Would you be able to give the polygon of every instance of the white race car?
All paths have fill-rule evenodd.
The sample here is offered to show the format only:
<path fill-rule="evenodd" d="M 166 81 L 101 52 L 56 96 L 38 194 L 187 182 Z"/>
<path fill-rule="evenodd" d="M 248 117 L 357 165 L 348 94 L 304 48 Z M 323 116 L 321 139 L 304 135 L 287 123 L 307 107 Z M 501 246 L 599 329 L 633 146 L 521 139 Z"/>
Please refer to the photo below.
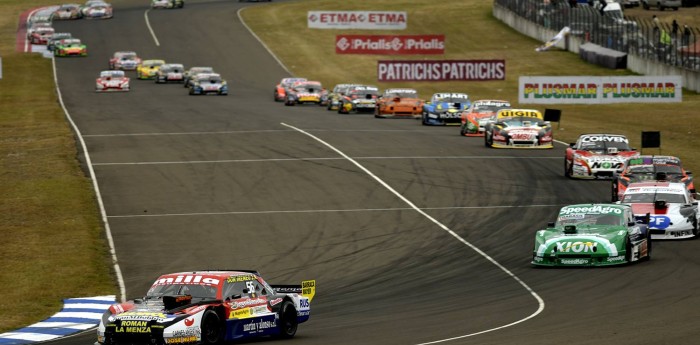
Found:
<path fill-rule="evenodd" d="M 126 77 L 124 71 L 120 70 L 108 70 L 106 71 L 102 71 L 99 76 L 96 80 L 96 92 L 123 91 L 130 91 L 130 78 Z"/>
<path fill-rule="evenodd" d="M 634 214 L 637 219 L 644 219 L 649 216 L 649 228 L 652 239 L 681 239 L 694 237 L 698 236 L 698 203 L 690 193 L 684 183 L 656 181 L 658 182 L 642 182 L 630 184 L 623 195 L 622 203 L 631 205 Z"/>
<path fill-rule="evenodd" d="M 575 143 L 571 143 L 566 151 L 564 175 L 568 177 L 573 178 L 595 179 L 598 178 L 613 178 L 615 172 L 623 167 L 624 162 L 629 158 L 640 155 L 635 149 L 630 148 L 629 141 L 624 135 L 606 134 L 582 134 Z"/>

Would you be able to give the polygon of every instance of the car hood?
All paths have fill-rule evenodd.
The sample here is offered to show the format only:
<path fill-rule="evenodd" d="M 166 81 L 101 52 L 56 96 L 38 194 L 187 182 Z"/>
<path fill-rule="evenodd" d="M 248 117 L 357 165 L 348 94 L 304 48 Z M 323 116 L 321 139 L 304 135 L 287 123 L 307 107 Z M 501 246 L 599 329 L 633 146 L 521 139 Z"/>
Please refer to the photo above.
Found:
<path fill-rule="evenodd" d="M 535 249 L 538 256 L 551 255 L 560 255 L 591 254 L 617 256 L 619 252 L 624 250 L 624 240 L 627 235 L 627 231 L 625 227 L 617 226 L 600 226 L 598 227 L 592 227 L 575 234 L 564 234 L 562 230 L 554 229 L 542 230 L 537 232 Z"/>

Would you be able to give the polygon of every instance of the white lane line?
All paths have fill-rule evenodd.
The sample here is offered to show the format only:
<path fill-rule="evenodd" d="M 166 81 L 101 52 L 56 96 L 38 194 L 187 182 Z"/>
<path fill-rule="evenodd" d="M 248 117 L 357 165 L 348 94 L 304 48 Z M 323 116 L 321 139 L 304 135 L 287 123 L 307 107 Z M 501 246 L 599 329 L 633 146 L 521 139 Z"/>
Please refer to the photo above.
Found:
<path fill-rule="evenodd" d="M 544 300 L 531 288 L 517 276 L 490 256 L 474 245 L 467 241 L 452 230 L 419 208 L 409 200 L 369 170 L 352 158 L 333 146 L 312 134 L 293 126 L 282 123 L 282 125 L 292 128 L 324 145 L 349 161 L 368 175 L 414 210 L 432 222 L 444 231 L 482 256 L 516 281 L 527 291 L 531 294 L 538 304 L 537 310 L 532 314 L 520 320 L 501 326 L 478 332 L 455 337 L 438 340 L 421 344 L 419 345 L 439 343 L 469 337 L 479 334 L 490 332 L 508 327 L 524 322 L 538 315 L 544 310 L 545 306 Z"/>
<path fill-rule="evenodd" d="M 205 135 L 228 134 L 241 134 L 254 133 L 277 132 L 295 132 L 292 130 L 285 129 L 281 130 L 258 130 L 224 131 L 202 132 L 187 132 L 153 133 L 133 133 L 111 134 L 100 134 L 84 135 L 84 137 L 121 137 L 144 136 L 159 136 L 198 135 Z"/>
<path fill-rule="evenodd" d="M 144 12 L 144 16 L 146 24 L 150 32 L 150 33 L 154 40 L 156 46 L 160 46 L 159 42 L 156 36 L 154 31 L 151 26 L 150 23 L 148 16 L 148 11 L 149 13 L 150 9 L 148 9 Z"/>
<path fill-rule="evenodd" d="M 195 216 L 241 215 L 274 214 L 309 213 L 333 213 L 356 212 L 371 212 L 400 211 L 413 210 L 413 208 L 377 208 L 373 209 L 333 209 L 299 210 L 280 210 L 258 211 L 240 211 L 218 212 L 181 213 L 159 214 L 144 214 L 118 215 L 108 216 L 108 218 L 128 218 L 151 217 L 172 217 Z M 503 209 L 526 208 L 540 208 L 561 207 L 565 204 L 534 204 L 532 205 L 506 206 L 459 206 L 437 207 L 425 207 L 420 209 L 425 210 L 448 210 L 471 209 Z"/>
<path fill-rule="evenodd" d="M 211 164 L 234 163 L 269 162 L 304 161 L 317 161 L 340 160 L 346 160 L 341 157 L 321 157 L 317 158 L 305 158 L 251 159 L 215 160 L 189 161 L 166 161 L 144 162 L 113 162 L 93 163 L 93 166 L 104 166 L 147 165 L 166 165 L 189 164 Z M 546 159 L 553 159 L 558 160 L 562 157 L 525 157 L 503 156 L 415 156 L 408 156 L 404 157 L 353 157 L 353 159 L 360 160 L 388 160 L 411 159 L 475 159 L 508 159 L 523 160 Z"/>
<path fill-rule="evenodd" d="M 105 234 L 109 245 L 111 258 L 120 291 L 121 300 L 123 303 L 126 299 L 126 294 L 125 285 L 119 263 L 116 254 L 115 246 L 103 201 L 97 181 L 96 175 L 93 168 L 91 158 L 84 139 L 77 125 L 73 120 L 68 111 L 62 98 L 57 76 L 57 71 L 54 56 L 52 59 L 53 77 L 57 95 L 60 105 L 75 134 L 79 140 L 94 189 L 100 212 L 102 221 L 105 227 Z"/>
<path fill-rule="evenodd" d="M 243 19 L 241 15 L 242 11 L 246 9 L 246 7 L 237 10 L 237 16 L 242 25 L 246 28 L 249 32 L 263 47 L 286 72 L 291 76 L 293 76 L 293 74 L 272 51 L 257 35 L 246 23 Z"/>

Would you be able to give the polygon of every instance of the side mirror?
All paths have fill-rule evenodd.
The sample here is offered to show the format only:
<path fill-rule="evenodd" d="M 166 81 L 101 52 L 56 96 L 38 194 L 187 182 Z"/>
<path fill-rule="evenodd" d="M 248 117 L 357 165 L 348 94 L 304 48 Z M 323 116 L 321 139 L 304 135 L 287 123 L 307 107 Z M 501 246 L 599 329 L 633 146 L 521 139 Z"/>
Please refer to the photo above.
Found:
<path fill-rule="evenodd" d="M 547 225 L 548 228 L 553 228 L 555 226 L 555 222 L 548 222 Z"/>
<path fill-rule="evenodd" d="M 569 143 L 569 147 L 573 148 L 575 145 L 575 143 Z"/>
<path fill-rule="evenodd" d="M 574 225 L 566 225 L 564 228 L 564 233 L 567 234 L 573 234 L 577 233 L 576 226 Z"/>
<path fill-rule="evenodd" d="M 239 299 L 243 296 L 240 294 L 234 294 L 230 296 L 230 299 Z"/>
<path fill-rule="evenodd" d="M 636 225 L 637 223 L 633 221 L 629 222 L 628 222 L 627 226 L 631 227 Z"/>

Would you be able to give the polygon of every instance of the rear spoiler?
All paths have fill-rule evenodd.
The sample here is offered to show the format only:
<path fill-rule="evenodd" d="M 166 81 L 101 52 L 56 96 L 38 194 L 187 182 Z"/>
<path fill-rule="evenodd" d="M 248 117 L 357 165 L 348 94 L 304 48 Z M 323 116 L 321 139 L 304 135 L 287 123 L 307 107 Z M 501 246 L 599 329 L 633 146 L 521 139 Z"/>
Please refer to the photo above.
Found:
<path fill-rule="evenodd" d="M 308 280 L 306 281 L 302 281 L 302 285 L 271 285 L 273 290 L 278 293 L 296 293 L 308 298 L 310 302 L 315 294 L 315 280 Z"/>

